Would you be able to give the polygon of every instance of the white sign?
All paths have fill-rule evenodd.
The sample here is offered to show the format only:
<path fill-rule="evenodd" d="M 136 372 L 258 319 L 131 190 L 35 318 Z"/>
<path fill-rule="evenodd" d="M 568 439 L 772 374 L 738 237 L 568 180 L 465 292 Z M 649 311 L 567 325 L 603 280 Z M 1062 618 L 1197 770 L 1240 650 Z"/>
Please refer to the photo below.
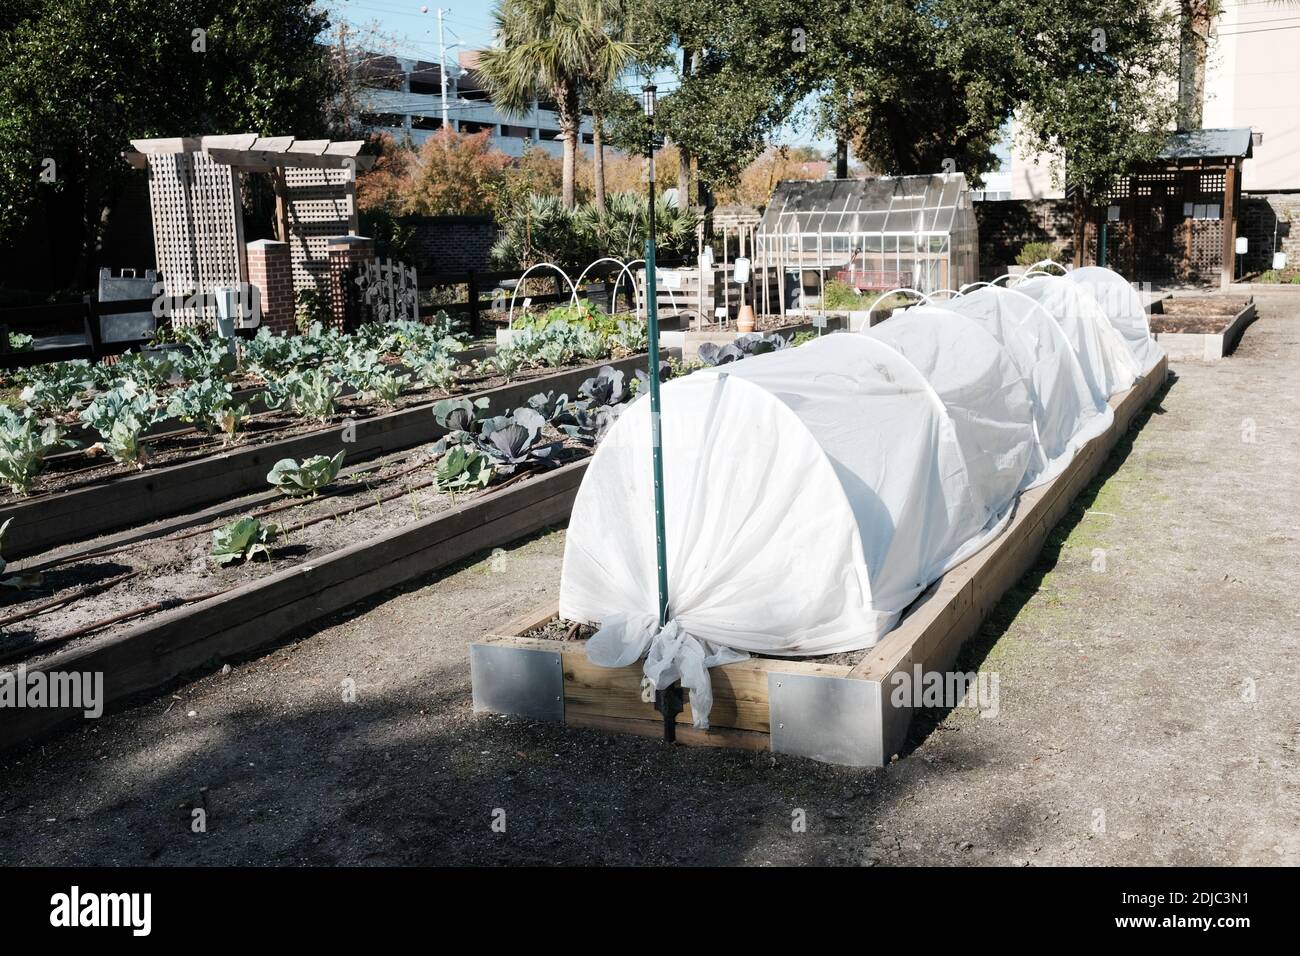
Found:
<path fill-rule="evenodd" d="M 1248 253 L 1248 238 L 1243 236 L 1241 237 L 1237 237 L 1235 247 L 1236 253 L 1240 255 Z"/>

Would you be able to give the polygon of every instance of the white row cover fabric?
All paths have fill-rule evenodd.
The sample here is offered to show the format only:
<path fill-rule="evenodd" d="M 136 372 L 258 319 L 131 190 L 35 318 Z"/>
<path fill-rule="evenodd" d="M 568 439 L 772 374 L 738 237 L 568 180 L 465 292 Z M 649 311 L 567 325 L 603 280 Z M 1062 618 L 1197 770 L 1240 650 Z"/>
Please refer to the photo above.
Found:
<path fill-rule="evenodd" d="M 1165 354 L 1164 349 L 1152 338 L 1147 312 L 1137 291 L 1122 276 L 1104 267 L 1090 266 L 1072 270 L 1067 277 L 1088 289 L 1112 325 L 1121 335 L 1137 362 L 1142 375 L 1148 374 Z"/>
<path fill-rule="evenodd" d="M 661 418 L 670 608 L 670 626 L 658 630 L 649 401 L 637 400 L 625 411 L 596 450 L 576 499 L 567 534 L 559 612 L 565 618 L 604 626 L 587 644 L 589 660 L 618 667 L 648 651 L 647 677 L 673 663 L 688 689 L 708 685 L 700 668 L 724 648 L 780 656 L 810 656 L 864 648 L 877 642 L 930 582 L 992 538 L 1004 521 L 1028 462 L 1032 437 L 1027 392 L 1012 368 L 1010 391 L 992 391 L 986 417 L 976 414 L 978 383 L 1008 377 L 1006 354 L 979 328 L 943 312 L 952 333 L 993 369 L 971 372 L 973 362 L 953 364 L 951 385 L 944 377 L 944 347 L 933 349 L 933 373 L 951 397 L 968 402 L 952 415 L 931 383 L 900 353 L 874 337 L 844 333 L 665 383 Z M 696 726 L 707 726 L 707 702 L 691 693 Z M 919 334 L 910 347 L 920 362 L 923 351 Z"/>
<path fill-rule="evenodd" d="M 1071 345 L 1057 321 L 1030 297 L 1001 286 L 986 286 L 967 294 L 935 303 L 938 308 L 955 312 L 981 325 L 1003 345 L 1029 384 L 1036 441 L 1024 485 L 1025 489 L 1047 482 L 1061 472 L 1081 446 L 1110 427 L 1114 417 L 1109 404 L 1096 400 Z"/>
<path fill-rule="evenodd" d="M 626 666 L 645 656 L 645 677 L 657 689 L 679 680 L 689 692 L 696 727 L 707 727 L 711 696 L 708 668 L 755 652 L 775 656 L 810 656 L 861 649 L 876 644 L 931 581 L 987 544 L 1005 525 L 1019 492 L 1058 474 L 1082 445 L 1112 424 L 1108 397 L 1133 385 L 1140 364 L 1118 328 L 1132 319 L 1128 310 L 1113 324 L 1084 282 L 1042 276 L 1008 289 L 990 287 L 932 306 L 916 306 L 861 334 L 841 333 L 665 383 L 659 432 L 663 443 L 669 621 L 659 627 L 649 401 L 636 400 L 622 414 L 595 452 L 575 502 L 567 535 L 559 607 L 563 618 L 601 626 L 587 644 L 588 660 L 609 667 Z"/>
<path fill-rule="evenodd" d="M 1086 287 L 1063 277 L 1045 275 L 1030 278 L 1016 284 L 1013 290 L 1032 298 L 1056 319 L 1070 342 L 1096 401 L 1103 404 L 1112 396 L 1132 387 L 1141 371 L 1136 359 L 1125 342 Z"/>

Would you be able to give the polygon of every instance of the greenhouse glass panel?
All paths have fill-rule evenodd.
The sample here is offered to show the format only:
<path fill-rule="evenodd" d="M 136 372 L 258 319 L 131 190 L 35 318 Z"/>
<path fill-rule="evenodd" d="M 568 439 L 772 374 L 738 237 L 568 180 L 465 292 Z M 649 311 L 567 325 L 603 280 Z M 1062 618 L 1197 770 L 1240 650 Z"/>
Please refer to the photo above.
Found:
<path fill-rule="evenodd" d="M 911 284 L 926 292 L 973 282 L 978 278 L 978 238 L 968 185 L 961 174 L 841 180 L 779 182 L 756 231 L 759 255 L 781 256 L 784 268 L 818 269 L 826 278 L 848 282 L 856 287 Z"/>

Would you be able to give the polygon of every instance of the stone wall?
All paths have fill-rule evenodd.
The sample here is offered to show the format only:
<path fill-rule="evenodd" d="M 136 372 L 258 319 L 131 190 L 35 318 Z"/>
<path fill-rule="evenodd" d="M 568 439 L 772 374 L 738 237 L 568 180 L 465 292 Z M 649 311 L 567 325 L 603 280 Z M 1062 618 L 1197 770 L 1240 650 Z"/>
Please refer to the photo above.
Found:
<path fill-rule="evenodd" d="M 981 201 L 973 204 L 979 230 L 981 278 L 989 279 L 1005 273 L 1007 265 L 1014 265 L 1022 247 L 1028 242 L 1050 242 L 1058 245 L 1058 260 L 1068 262 L 1073 257 L 1073 203 L 1064 199 Z"/>
<path fill-rule="evenodd" d="M 1244 258 L 1243 265 L 1246 272 L 1260 272 L 1271 269 L 1273 251 L 1287 252 L 1288 264 L 1284 272 L 1287 276 L 1300 272 L 1300 192 L 1294 193 L 1242 193 L 1237 235 L 1249 237 L 1249 251 Z"/>
<path fill-rule="evenodd" d="M 403 221 L 415 229 L 410 245 L 412 263 L 422 276 L 428 274 L 487 270 L 491 268 L 489 254 L 497 236 L 497 228 L 493 218 L 485 216 L 442 216 L 438 217 L 409 217 Z"/>

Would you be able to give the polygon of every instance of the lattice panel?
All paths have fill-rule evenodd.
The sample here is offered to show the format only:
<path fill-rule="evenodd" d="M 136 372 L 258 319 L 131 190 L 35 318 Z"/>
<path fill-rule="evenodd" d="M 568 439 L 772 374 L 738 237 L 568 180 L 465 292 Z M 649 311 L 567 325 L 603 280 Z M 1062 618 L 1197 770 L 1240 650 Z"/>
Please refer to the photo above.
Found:
<path fill-rule="evenodd" d="M 1215 172 L 1211 173 L 1202 173 L 1199 177 L 1199 187 L 1202 194 L 1222 196 L 1225 190 L 1226 184 L 1226 174 L 1222 172 Z"/>
<path fill-rule="evenodd" d="M 182 153 L 149 156 L 149 183 L 156 252 L 167 296 L 173 297 L 207 296 L 215 286 L 241 283 L 245 273 L 239 174 L 234 168 L 213 161 L 202 154 Z M 179 309 L 172 318 L 184 324 L 210 312 L 211 308 L 186 307 Z"/>
<path fill-rule="evenodd" d="M 314 287 L 323 289 L 328 272 L 327 244 L 330 238 L 353 234 L 357 231 L 355 192 L 351 171 L 347 169 L 333 169 L 286 167 L 285 174 L 289 236 L 295 289 Z"/>
<path fill-rule="evenodd" d="M 157 264 L 163 279 L 165 292 L 169 296 L 187 295 L 196 288 L 197 274 L 192 227 L 190 175 L 186 154 L 149 156 L 148 179 Z"/>
<path fill-rule="evenodd" d="M 1188 268 L 1188 280 L 1195 282 L 1218 282 L 1223 262 L 1224 242 L 1224 232 L 1222 219 L 1211 221 L 1194 221 L 1187 223 L 1191 230 L 1191 238 Z"/>

